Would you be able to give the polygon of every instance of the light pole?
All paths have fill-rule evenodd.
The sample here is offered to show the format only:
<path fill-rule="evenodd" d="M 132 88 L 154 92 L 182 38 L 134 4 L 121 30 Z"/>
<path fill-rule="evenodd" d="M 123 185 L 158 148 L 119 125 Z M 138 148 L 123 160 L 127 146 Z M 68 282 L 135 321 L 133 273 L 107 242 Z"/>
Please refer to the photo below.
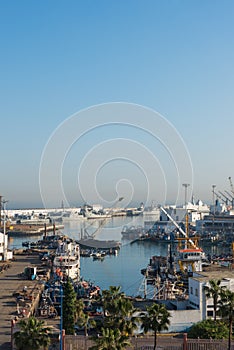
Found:
<path fill-rule="evenodd" d="M 8 237 L 6 233 L 6 203 L 9 201 L 3 200 L 1 195 L 1 203 L 0 205 L 2 210 L 3 207 L 3 260 L 6 261 L 7 259 L 8 242 Z M 0 214 L 1 216 L 1 212 Z"/>
<path fill-rule="evenodd" d="M 1 229 L 2 220 L 1 216 L 2 210 L 2 197 L 0 194 L 0 227 Z"/>
<path fill-rule="evenodd" d="M 187 188 L 191 185 L 187 183 L 184 183 L 183 185 L 185 189 L 185 210 L 187 206 Z"/>
<path fill-rule="evenodd" d="M 60 304 L 60 309 L 61 307 L 60 314 L 60 350 L 63 350 L 63 287 L 61 283 L 61 280 L 60 282 L 60 299 L 61 297 Z"/>
<path fill-rule="evenodd" d="M 188 238 L 189 225 L 188 222 L 187 205 L 187 188 L 191 185 L 187 183 L 184 183 L 183 186 L 185 189 L 185 231 Z M 187 240 L 185 240 L 185 249 L 187 249 Z"/>
<path fill-rule="evenodd" d="M 213 213 L 214 215 L 216 210 L 215 209 L 215 189 L 216 185 L 212 185 L 212 189 L 213 201 Z"/>

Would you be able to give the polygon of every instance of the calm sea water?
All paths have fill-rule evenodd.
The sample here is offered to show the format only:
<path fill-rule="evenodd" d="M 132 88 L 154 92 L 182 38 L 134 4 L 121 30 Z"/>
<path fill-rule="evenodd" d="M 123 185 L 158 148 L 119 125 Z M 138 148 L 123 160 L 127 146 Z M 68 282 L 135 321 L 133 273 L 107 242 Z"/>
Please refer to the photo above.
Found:
<path fill-rule="evenodd" d="M 121 286 L 121 290 L 128 295 L 135 296 L 141 294 L 140 290 L 143 282 L 143 277 L 140 271 L 147 266 L 152 255 L 161 255 L 166 256 L 168 251 L 168 245 L 149 242 L 141 242 L 130 244 L 130 241 L 122 239 L 121 231 L 124 226 L 144 226 L 144 217 L 135 217 L 131 218 L 125 217 L 116 217 L 111 219 L 107 219 L 104 226 L 98 230 L 100 224 L 100 220 L 92 221 L 93 220 L 81 221 L 75 221 L 64 224 L 63 233 L 74 239 L 79 239 L 82 230 L 91 234 L 97 230 L 95 238 L 99 240 L 116 240 L 121 242 L 121 248 L 117 256 L 107 256 L 102 260 L 97 260 L 93 261 L 92 257 L 81 258 L 81 275 L 84 279 L 89 280 L 97 285 L 102 289 L 108 289 L 110 285 L 115 286 Z M 9 238 L 9 248 L 22 248 L 22 241 L 35 241 L 42 238 L 41 236 L 26 237 Z M 217 247 L 213 247 L 214 251 L 209 250 L 209 253 L 218 253 Z"/>

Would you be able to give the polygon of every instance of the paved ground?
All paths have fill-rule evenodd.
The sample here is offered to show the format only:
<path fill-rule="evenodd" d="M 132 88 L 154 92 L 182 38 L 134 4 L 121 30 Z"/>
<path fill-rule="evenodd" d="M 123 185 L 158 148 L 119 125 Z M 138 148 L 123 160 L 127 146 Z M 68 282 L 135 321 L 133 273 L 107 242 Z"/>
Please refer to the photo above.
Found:
<path fill-rule="evenodd" d="M 33 288 L 37 282 L 36 281 L 24 280 L 18 276 L 23 272 L 25 267 L 39 265 L 40 263 L 38 256 L 38 254 L 34 255 L 15 255 L 15 261 L 10 263 L 10 267 L 0 273 L 0 350 L 6 350 L 11 349 L 11 321 L 17 314 L 16 304 L 15 297 L 12 296 L 15 291 L 22 291 L 25 286 Z M 1 261 L 0 266 L 3 264 Z"/>

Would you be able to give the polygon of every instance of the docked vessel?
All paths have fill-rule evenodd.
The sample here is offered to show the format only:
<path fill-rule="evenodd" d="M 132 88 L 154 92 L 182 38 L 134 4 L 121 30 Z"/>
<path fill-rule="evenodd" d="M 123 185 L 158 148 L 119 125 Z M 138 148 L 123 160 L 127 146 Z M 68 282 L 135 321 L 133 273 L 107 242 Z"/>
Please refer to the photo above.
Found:
<path fill-rule="evenodd" d="M 140 207 L 136 208 L 130 208 L 126 210 L 126 216 L 138 216 L 143 214 L 144 208 L 144 204 L 142 203 L 141 202 Z"/>
<path fill-rule="evenodd" d="M 62 220 L 63 222 L 78 221 L 85 220 L 88 218 L 84 216 L 79 209 L 74 209 L 76 210 L 65 211 L 62 215 Z"/>
<path fill-rule="evenodd" d="M 90 219 L 101 219 L 110 218 L 113 216 L 111 215 L 113 214 L 109 213 L 102 208 L 103 207 L 99 205 L 95 205 L 91 206 L 86 204 L 81 209 L 80 214 L 84 216 L 85 218 Z"/>
<path fill-rule="evenodd" d="M 201 272 L 204 265 L 208 265 L 209 263 L 203 250 L 198 246 L 197 241 L 198 237 L 194 236 L 192 237 L 188 237 L 188 231 L 185 232 L 171 217 L 167 212 L 167 217 L 171 220 L 178 230 L 178 235 L 176 238 L 178 244 L 177 249 L 172 252 L 172 245 L 168 245 L 168 252 L 167 257 L 159 256 L 153 256 L 146 268 L 142 269 L 141 272 L 144 276 L 144 295 L 146 295 L 146 287 L 148 283 L 154 285 L 154 299 L 165 298 L 169 299 L 172 298 L 186 298 L 188 295 L 188 278 L 194 275 L 192 273 Z"/>
<path fill-rule="evenodd" d="M 121 232 L 123 238 L 126 239 L 131 239 L 140 238 L 145 232 L 144 228 L 141 226 L 124 226 Z"/>
<path fill-rule="evenodd" d="M 144 219 L 149 220 L 159 221 L 160 219 L 160 208 L 159 208 L 154 205 L 153 204 L 152 206 L 145 208 L 143 212 Z"/>
<path fill-rule="evenodd" d="M 53 270 L 54 272 L 58 277 L 63 278 L 64 275 L 70 277 L 70 278 L 79 280 L 80 276 L 80 249 L 79 245 L 75 242 L 68 240 L 64 240 L 66 241 L 60 241 L 59 240 L 58 245 L 53 262 Z"/>

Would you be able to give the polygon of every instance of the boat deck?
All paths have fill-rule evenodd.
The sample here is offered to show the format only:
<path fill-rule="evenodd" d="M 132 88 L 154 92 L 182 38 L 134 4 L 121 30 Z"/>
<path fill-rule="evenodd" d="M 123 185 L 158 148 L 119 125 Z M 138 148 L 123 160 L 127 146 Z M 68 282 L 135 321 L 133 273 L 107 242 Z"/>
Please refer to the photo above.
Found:
<path fill-rule="evenodd" d="M 89 249 L 103 249 L 101 250 L 110 249 L 119 249 L 120 247 L 120 243 L 116 241 L 112 240 L 105 240 L 101 241 L 93 239 L 82 239 L 77 241 L 77 242 L 82 248 Z"/>

